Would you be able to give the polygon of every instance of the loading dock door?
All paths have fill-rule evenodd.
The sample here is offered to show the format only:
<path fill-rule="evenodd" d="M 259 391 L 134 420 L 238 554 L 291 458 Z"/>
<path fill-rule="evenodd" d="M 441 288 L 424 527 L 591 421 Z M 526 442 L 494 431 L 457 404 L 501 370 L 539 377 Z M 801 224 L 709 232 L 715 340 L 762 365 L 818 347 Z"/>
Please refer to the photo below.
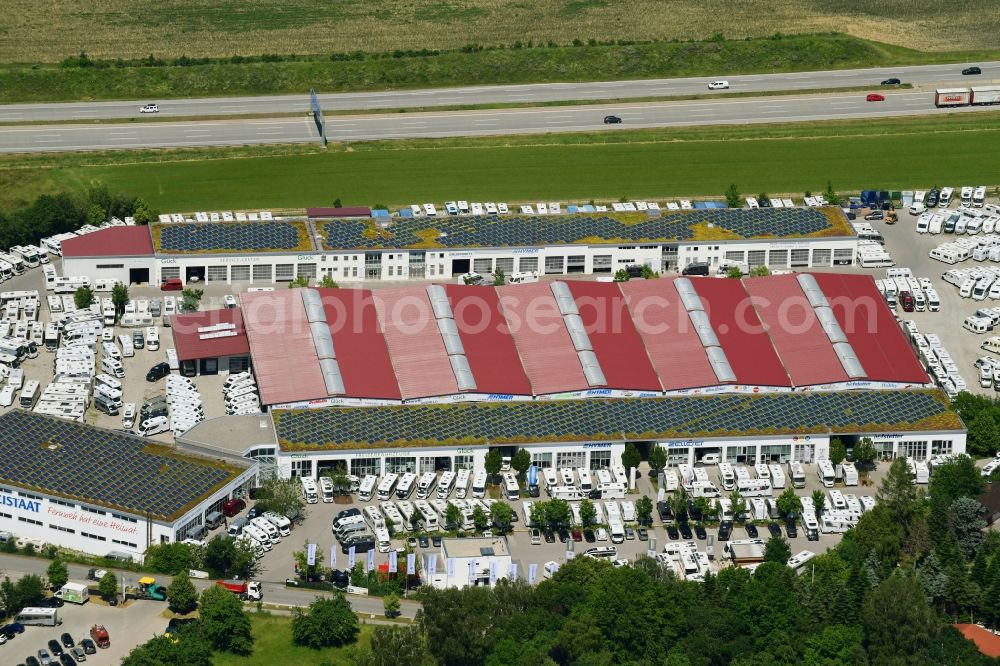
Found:
<path fill-rule="evenodd" d="M 129 283 L 134 284 L 149 283 L 150 279 L 150 270 L 147 268 L 133 268 L 129 270 Z"/>
<path fill-rule="evenodd" d="M 471 259 L 452 259 L 452 275 L 455 276 L 467 274 L 471 271 Z"/>

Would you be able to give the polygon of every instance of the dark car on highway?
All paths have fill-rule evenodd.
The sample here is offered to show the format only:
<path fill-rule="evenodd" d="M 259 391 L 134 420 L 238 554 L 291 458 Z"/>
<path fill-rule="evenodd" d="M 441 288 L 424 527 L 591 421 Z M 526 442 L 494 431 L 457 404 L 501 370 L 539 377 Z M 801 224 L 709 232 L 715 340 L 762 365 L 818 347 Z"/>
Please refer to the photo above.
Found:
<path fill-rule="evenodd" d="M 679 528 L 681 535 L 683 539 L 688 540 L 692 539 L 692 531 L 689 523 L 685 521 L 679 524 Z"/>
<path fill-rule="evenodd" d="M 768 525 L 768 531 L 772 537 L 781 537 L 781 529 L 779 524 L 775 521 L 771 521 Z"/>
<path fill-rule="evenodd" d="M 902 81 L 898 78 L 889 78 L 881 81 L 881 85 L 900 85 Z"/>
<path fill-rule="evenodd" d="M 621 124 L 623 120 L 619 117 L 614 115 L 609 115 L 604 117 L 603 124 Z"/>
<path fill-rule="evenodd" d="M 962 75 L 981 75 L 982 73 L 981 68 L 977 66 L 972 66 L 962 70 Z"/>
<path fill-rule="evenodd" d="M 754 524 L 750 523 L 746 523 L 744 527 L 748 537 L 754 539 L 758 538 L 758 532 L 757 528 Z"/>

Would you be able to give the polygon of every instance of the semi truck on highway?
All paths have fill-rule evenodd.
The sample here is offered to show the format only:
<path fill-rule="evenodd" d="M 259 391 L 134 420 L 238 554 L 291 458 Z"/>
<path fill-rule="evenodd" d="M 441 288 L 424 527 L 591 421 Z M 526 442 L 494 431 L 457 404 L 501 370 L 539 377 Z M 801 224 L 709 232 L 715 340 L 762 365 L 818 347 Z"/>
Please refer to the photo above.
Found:
<path fill-rule="evenodd" d="M 937 89 L 935 93 L 935 106 L 940 108 L 945 107 L 952 107 L 1000 104 L 1000 86 L 978 86 L 980 87 L 962 88 Z"/>

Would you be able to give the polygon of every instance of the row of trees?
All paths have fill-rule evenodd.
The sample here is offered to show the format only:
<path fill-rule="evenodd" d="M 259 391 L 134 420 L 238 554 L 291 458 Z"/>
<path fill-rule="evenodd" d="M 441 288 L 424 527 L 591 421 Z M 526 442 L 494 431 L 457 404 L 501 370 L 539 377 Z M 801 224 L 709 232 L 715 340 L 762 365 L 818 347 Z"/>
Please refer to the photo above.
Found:
<path fill-rule="evenodd" d="M 175 543 L 152 545 L 147 551 L 144 563 L 145 568 L 154 572 L 175 575 L 192 569 L 207 570 L 212 577 L 238 577 L 250 580 L 258 571 L 254 553 L 249 546 L 226 535 L 216 535 L 204 547 L 179 542 Z"/>
<path fill-rule="evenodd" d="M 970 453 L 977 456 L 993 456 L 1000 448 L 1000 402 L 997 398 L 966 392 L 962 392 L 950 403 L 950 407 L 958 412 L 968 428 L 967 445 Z"/>
<path fill-rule="evenodd" d="M 0 248 L 8 248 L 15 245 L 36 244 L 41 238 L 77 230 L 86 223 L 96 227 L 114 217 L 121 219 L 132 215 L 138 224 L 148 224 L 156 220 L 159 213 L 143 200 L 120 193 L 111 193 L 105 184 L 95 184 L 82 194 L 78 195 L 63 193 L 52 195 L 41 195 L 21 208 L 11 211 L 0 211 Z"/>

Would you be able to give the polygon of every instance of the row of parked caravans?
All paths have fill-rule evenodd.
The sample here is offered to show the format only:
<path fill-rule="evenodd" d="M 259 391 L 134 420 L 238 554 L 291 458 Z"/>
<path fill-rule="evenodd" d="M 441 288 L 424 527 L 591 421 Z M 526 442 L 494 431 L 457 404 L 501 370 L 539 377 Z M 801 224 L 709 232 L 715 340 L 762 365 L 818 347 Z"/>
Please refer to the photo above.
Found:
<path fill-rule="evenodd" d="M 473 498 L 485 498 L 487 479 L 485 471 L 473 472 L 467 469 L 461 469 L 456 472 L 444 472 L 439 481 L 435 473 L 426 473 L 418 480 L 415 474 L 407 472 L 402 475 L 391 472 L 379 479 L 376 475 L 367 475 L 358 482 L 358 495 L 360 501 L 369 501 L 376 497 L 379 501 L 386 501 L 394 496 L 404 499 L 409 497 L 420 482 L 424 483 L 427 498 L 433 490 L 439 499 L 445 499 L 453 492 L 458 499 L 466 498 L 471 480 Z M 400 481 L 405 482 L 400 490 Z"/>
<path fill-rule="evenodd" d="M 915 322 L 907 321 L 904 325 L 907 334 L 917 349 L 917 355 L 930 377 L 952 398 L 957 397 L 958 393 L 967 389 L 967 384 L 950 354 L 943 346 L 938 335 L 933 333 L 921 334 L 918 330 Z"/>
<path fill-rule="evenodd" d="M 916 232 L 935 235 L 943 233 L 960 235 L 964 234 L 975 235 L 980 233 L 991 234 L 1000 230 L 1000 212 L 988 214 L 978 211 L 956 211 L 945 213 L 925 213 L 919 216 L 916 223 Z"/>
<path fill-rule="evenodd" d="M 889 307 L 895 309 L 901 298 L 912 298 L 912 309 L 919 311 L 927 310 L 933 312 L 940 311 L 940 298 L 929 279 L 925 278 L 916 278 L 911 275 L 893 277 L 889 276 L 884 279 L 875 279 L 876 287 L 886 300 Z M 890 269 L 890 273 L 900 269 Z M 903 308 L 910 309 L 905 303 Z M 907 292 L 910 297 L 903 297 Z M 908 273 L 910 269 L 905 269 Z"/>

